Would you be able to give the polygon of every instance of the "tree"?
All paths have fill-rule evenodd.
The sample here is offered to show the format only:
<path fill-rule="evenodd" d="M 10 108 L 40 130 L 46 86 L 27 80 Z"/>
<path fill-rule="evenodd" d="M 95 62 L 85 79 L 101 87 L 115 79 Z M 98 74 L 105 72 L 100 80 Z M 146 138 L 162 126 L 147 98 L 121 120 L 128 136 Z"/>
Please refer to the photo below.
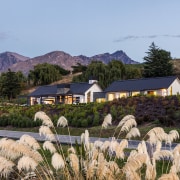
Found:
<path fill-rule="evenodd" d="M 171 62 L 172 58 L 171 57 L 170 52 L 168 52 L 164 50 L 157 47 L 153 42 L 150 46 L 148 53 L 147 51 L 147 56 L 144 57 L 144 62 L 145 60 L 144 67 L 144 71 L 143 76 L 146 77 L 158 77 L 169 76 L 173 75 L 173 66 Z"/>
<path fill-rule="evenodd" d="M 53 82 L 61 79 L 63 74 L 64 75 L 69 74 L 69 71 L 66 70 L 57 65 L 56 65 L 45 63 L 41 64 L 39 64 L 35 66 L 34 65 L 34 70 L 30 70 L 29 74 L 28 75 L 29 84 L 31 80 L 32 81 L 34 85 L 45 85 L 49 84 Z"/>
<path fill-rule="evenodd" d="M 21 91 L 21 84 L 20 86 L 21 81 L 18 79 L 18 75 L 14 72 L 13 72 L 9 69 L 8 68 L 8 72 L 4 73 L 1 74 L 0 79 L 0 92 L 1 96 L 9 98 L 7 99 L 10 100 L 13 98 L 17 98 L 16 97 Z"/>

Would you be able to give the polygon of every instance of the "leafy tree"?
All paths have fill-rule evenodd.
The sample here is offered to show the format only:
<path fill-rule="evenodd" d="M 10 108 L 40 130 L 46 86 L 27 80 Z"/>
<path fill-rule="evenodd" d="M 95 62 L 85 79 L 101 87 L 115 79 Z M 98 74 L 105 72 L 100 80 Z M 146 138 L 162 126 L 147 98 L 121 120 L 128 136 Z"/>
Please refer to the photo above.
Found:
<path fill-rule="evenodd" d="M 145 60 L 144 67 L 144 72 L 143 76 L 146 77 L 160 77 L 173 75 L 173 66 L 171 62 L 172 58 L 171 57 L 170 52 L 168 52 L 164 50 L 159 48 L 153 43 L 150 46 L 148 53 L 147 51 L 147 56 L 144 57 L 144 62 Z"/>
<path fill-rule="evenodd" d="M 92 76 L 97 78 L 101 87 L 104 89 L 105 88 L 111 83 L 115 80 L 123 79 L 125 75 L 125 68 L 123 63 L 119 61 L 115 60 L 112 60 L 109 64 L 105 64 L 100 61 L 92 61 L 87 67 L 86 71 L 84 72 L 80 75 L 73 78 L 73 81 L 76 82 L 87 82 L 89 78 L 90 77 Z"/>
<path fill-rule="evenodd" d="M 79 63 L 78 62 L 76 66 L 71 66 L 73 69 L 72 73 L 83 72 L 87 70 L 87 66 L 85 66 Z"/>
<path fill-rule="evenodd" d="M 135 79 L 142 78 L 142 71 L 143 67 L 142 64 L 138 65 L 130 64 L 126 65 L 125 66 L 125 79 Z"/>
<path fill-rule="evenodd" d="M 34 85 L 46 85 L 58 80 L 60 80 L 62 77 L 62 75 L 65 75 L 69 73 L 69 71 L 67 71 L 60 67 L 56 65 L 45 63 L 41 64 L 39 64 L 35 66 L 34 65 L 34 70 L 30 70 L 28 77 L 29 83 L 32 81 Z"/>
<path fill-rule="evenodd" d="M 13 73 L 9 68 L 8 71 L 9 72 L 3 73 L 1 74 L 0 79 L 0 92 L 1 96 L 6 97 L 9 99 L 7 100 L 11 100 L 11 99 L 16 97 L 21 91 L 21 81 L 22 80 L 18 79 L 18 73 L 17 75 L 14 71 Z"/>

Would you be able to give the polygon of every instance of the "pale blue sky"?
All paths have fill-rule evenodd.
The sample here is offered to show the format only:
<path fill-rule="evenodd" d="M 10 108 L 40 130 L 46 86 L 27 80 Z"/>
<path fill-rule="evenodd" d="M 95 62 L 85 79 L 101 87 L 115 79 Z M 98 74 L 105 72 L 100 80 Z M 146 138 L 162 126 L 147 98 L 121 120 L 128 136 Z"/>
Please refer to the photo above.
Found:
<path fill-rule="evenodd" d="M 143 58 L 148 50 L 153 41 L 159 47 L 165 50 L 170 51 L 173 58 L 180 58 L 180 0 L 0 0 L 0 53 L 7 51 L 15 52 L 30 57 L 39 56 L 55 50 L 63 51 L 73 56 L 77 55 L 81 55 L 91 56 L 107 52 L 112 53 L 118 50 L 123 50 L 130 58 L 139 62 L 143 62 Z"/>

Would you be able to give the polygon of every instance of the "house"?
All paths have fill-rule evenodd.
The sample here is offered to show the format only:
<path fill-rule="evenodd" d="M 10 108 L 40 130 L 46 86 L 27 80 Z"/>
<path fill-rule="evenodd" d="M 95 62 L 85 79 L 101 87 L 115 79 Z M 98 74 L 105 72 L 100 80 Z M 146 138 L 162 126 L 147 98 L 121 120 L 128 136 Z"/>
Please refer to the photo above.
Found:
<path fill-rule="evenodd" d="M 124 80 L 114 81 L 110 86 L 105 89 L 106 99 L 106 100 L 110 101 L 114 99 L 117 99 L 123 97 L 135 96 L 141 94 L 147 95 L 145 94 L 162 96 L 175 95 L 180 94 L 180 80 L 175 76 L 169 76 L 167 77 L 162 77 L 148 78 L 136 79 Z"/>
<path fill-rule="evenodd" d="M 41 86 L 35 90 L 35 91 L 28 95 L 28 103 L 29 105 L 40 104 L 71 104 L 84 103 L 93 102 L 94 100 L 94 93 L 98 92 L 102 92 L 102 90 L 100 86 L 98 85 L 97 80 L 94 80 L 90 79 L 89 82 L 85 83 L 66 83 L 62 84 L 52 85 Z"/>

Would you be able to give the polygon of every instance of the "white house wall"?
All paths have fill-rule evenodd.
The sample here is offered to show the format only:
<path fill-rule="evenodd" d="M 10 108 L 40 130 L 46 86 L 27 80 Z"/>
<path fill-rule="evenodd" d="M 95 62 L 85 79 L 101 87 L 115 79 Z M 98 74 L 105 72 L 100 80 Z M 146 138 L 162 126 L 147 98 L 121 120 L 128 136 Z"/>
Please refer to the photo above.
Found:
<path fill-rule="evenodd" d="M 90 102 L 93 102 L 93 93 L 96 92 L 102 92 L 102 90 L 99 86 L 98 84 L 93 84 L 85 93 L 85 103 L 87 103 L 87 95 L 90 91 Z"/>
<path fill-rule="evenodd" d="M 174 82 L 169 86 L 168 91 L 168 95 L 175 95 L 180 94 L 180 82 L 177 78 L 175 81 L 174 79 Z M 172 93 L 171 94 L 171 92 L 172 92 Z"/>

